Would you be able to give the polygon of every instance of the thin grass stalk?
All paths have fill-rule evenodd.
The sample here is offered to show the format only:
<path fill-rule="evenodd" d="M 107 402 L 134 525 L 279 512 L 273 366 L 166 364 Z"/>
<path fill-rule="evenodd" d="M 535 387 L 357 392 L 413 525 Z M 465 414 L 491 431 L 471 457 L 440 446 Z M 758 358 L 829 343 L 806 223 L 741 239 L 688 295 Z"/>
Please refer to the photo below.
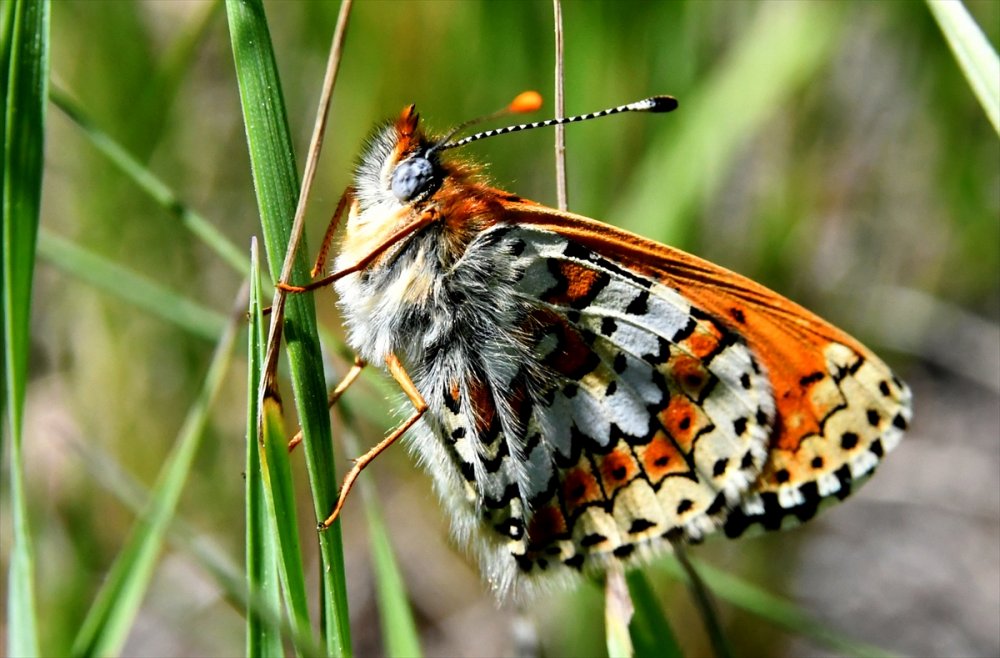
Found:
<path fill-rule="evenodd" d="M 553 0 L 553 5 L 555 40 L 555 118 L 563 118 L 565 114 L 565 103 L 564 99 L 565 85 L 564 62 L 564 36 L 561 0 Z M 565 125 L 555 125 L 555 157 L 557 200 L 557 206 L 559 210 L 566 211 L 568 207 L 566 167 Z"/>
<path fill-rule="evenodd" d="M 687 556 L 686 548 L 683 544 L 675 543 L 674 552 L 678 562 L 687 576 L 686 581 L 694 599 L 696 606 L 705 625 L 707 633 L 717 658 L 730 658 L 734 655 L 732 649 L 724 633 L 713 601 L 710 592 Z"/>
<path fill-rule="evenodd" d="M 843 633 L 830 628 L 816 620 L 797 604 L 738 577 L 698 560 L 690 560 L 708 588 L 717 597 L 762 619 L 792 634 L 810 639 L 839 654 L 861 658 L 866 656 L 887 658 L 894 655 L 882 648 L 854 640 Z M 654 563 L 653 568 L 676 580 L 684 581 L 689 576 L 676 559 L 668 558 Z"/>

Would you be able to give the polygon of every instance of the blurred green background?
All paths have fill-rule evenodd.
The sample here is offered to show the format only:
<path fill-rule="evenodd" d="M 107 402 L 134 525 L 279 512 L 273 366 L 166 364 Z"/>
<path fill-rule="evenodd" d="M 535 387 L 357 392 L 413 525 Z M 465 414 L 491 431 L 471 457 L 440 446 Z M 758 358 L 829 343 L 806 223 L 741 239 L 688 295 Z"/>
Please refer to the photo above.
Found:
<path fill-rule="evenodd" d="M 567 129 L 570 208 L 702 255 L 769 285 L 852 332 L 880 353 L 915 390 L 915 423 L 907 438 L 860 494 L 800 530 L 733 542 L 713 539 L 693 554 L 788 598 L 845 635 L 901 653 L 996 655 L 1000 646 L 1000 144 L 925 4 L 917 2 L 566 2 L 566 112 L 586 112 L 661 92 L 677 96 L 681 109 L 668 116 L 623 116 Z M 63 239 L 222 314 L 229 310 L 242 278 L 107 160 L 65 114 L 50 106 L 39 266 L 36 274 L 25 443 L 44 650 L 65 652 L 135 516 L 109 488 L 121 472 L 150 487 L 201 383 L 214 341 L 131 306 L 112 290 L 94 288 L 59 255 Z M 242 250 L 259 228 L 225 15 L 219 2 L 60 0 L 52 10 L 52 83 L 75 99 L 90 117 Z M 550 2 L 377 2 L 355 5 L 308 222 L 309 243 L 314 250 L 350 174 L 353 161 L 371 126 L 414 101 L 430 126 L 440 130 L 499 107 L 524 88 L 552 97 L 554 56 Z M 368 470 L 377 485 L 428 655 L 495 655 L 512 652 L 532 625 L 546 655 L 601 654 L 600 590 L 592 585 L 526 609 L 527 625 L 512 609 L 497 609 L 470 562 L 454 548 L 428 480 L 402 449 L 394 449 Z M 233 655 L 243 652 L 244 624 L 216 581 L 184 550 L 167 550 L 124 651 L 130 655 Z M 235 565 L 242 563 L 245 376 L 237 363 L 221 396 L 178 514 L 185 525 Z M 300 163 L 309 137 L 337 4 L 285 1 L 266 5 Z M 555 205 L 552 132 L 537 131 L 473 145 L 466 153 L 485 162 L 497 186 Z M 355 649 L 360 656 L 380 652 L 370 561 L 359 504 L 348 505 L 344 527 Z M 824 649 L 723 604 L 722 620 L 739 655 L 823 653 Z M 709 649 L 687 591 L 667 579 L 654 580 L 689 656 Z M 399 406 L 367 379 L 348 395 L 363 418 L 383 418 Z M 316 568 L 307 481 L 295 454 L 307 568 Z M 1000 36 L 1000 3 L 968 2 L 969 9 L 995 48 Z M 340 333 L 331 292 L 316 293 L 323 324 Z M 389 423 L 363 422 L 365 446 L 378 439 Z M 331 374 L 346 367 L 331 357 Z"/>

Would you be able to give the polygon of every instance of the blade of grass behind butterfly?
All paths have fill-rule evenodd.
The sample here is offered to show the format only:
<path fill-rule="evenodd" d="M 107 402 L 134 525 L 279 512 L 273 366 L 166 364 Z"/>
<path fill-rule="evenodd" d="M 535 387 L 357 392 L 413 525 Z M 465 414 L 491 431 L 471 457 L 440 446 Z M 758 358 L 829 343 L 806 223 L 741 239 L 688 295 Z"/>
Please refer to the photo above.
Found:
<path fill-rule="evenodd" d="M 405 584 L 387 531 L 374 487 L 366 476 L 362 475 L 358 481 L 362 496 L 368 526 L 384 648 L 389 657 L 406 657 L 419 658 L 422 654 L 417 629 Z M 344 397 L 338 401 L 337 409 L 346 430 L 343 434 L 344 445 L 349 454 L 362 454 L 356 440 L 355 420 L 351 404 Z"/>
<path fill-rule="evenodd" d="M 271 612 L 280 609 L 280 584 L 277 570 L 278 558 L 274 536 L 270 531 L 257 437 L 258 412 L 257 393 L 264 354 L 265 331 L 261 303 L 261 280 L 256 239 L 251 243 L 251 278 L 248 341 L 247 452 L 246 483 L 246 576 L 250 600 L 247 611 L 247 634 L 246 655 L 252 658 L 284 655 L 280 632 L 257 611 L 263 606 Z"/>
<path fill-rule="evenodd" d="M 208 340 L 217 340 L 226 326 L 226 318 L 220 313 L 199 304 L 129 269 L 125 268 L 67 240 L 43 229 L 39 233 L 38 254 L 52 265 L 71 275 L 76 280 L 86 282 L 179 327 Z"/>
<path fill-rule="evenodd" d="M 209 412 L 220 389 L 233 354 L 237 334 L 245 316 L 246 294 L 244 290 L 226 329 L 217 345 L 202 386 L 186 417 L 175 444 L 159 475 L 147 508 L 137 520 L 129 537 L 115 561 L 83 623 L 71 649 L 74 656 L 111 655 L 119 653 L 132 626 L 152 577 L 168 525 L 173 517 L 203 435 Z"/>
<path fill-rule="evenodd" d="M 683 655 L 659 602 L 655 598 L 641 573 L 631 572 L 625 576 L 627 581 L 625 596 L 631 595 L 632 610 L 631 623 L 623 619 L 619 620 L 629 625 L 623 630 L 609 611 L 610 602 L 606 602 L 605 623 L 605 635 L 609 655 L 617 655 L 626 651 L 629 655 L 670 658 Z M 553 0 L 553 18 L 555 33 L 555 117 L 565 117 L 564 98 L 565 86 L 564 63 L 564 32 L 562 16 L 561 0 Z M 568 204 L 566 175 L 564 126 L 560 125 L 555 127 L 555 159 L 558 206 L 560 210 L 567 211 Z M 621 637 L 626 631 L 629 637 Z M 630 640 L 631 648 L 627 648 Z"/>
<path fill-rule="evenodd" d="M 730 658 L 734 655 L 732 649 L 722 630 L 722 626 L 719 620 L 714 601 L 703 580 L 688 558 L 686 546 L 682 544 L 674 544 L 674 555 L 677 562 L 684 570 L 689 591 L 702 619 L 714 652 L 717 658 Z"/>
<path fill-rule="evenodd" d="M 217 340 L 225 328 L 226 320 L 223 315 L 145 277 L 48 231 L 41 226 L 38 236 L 38 255 L 51 265 L 65 272 L 76 281 L 88 283 L 149 313 L 207 340 Z M 364 399 L 383 400 L 394 392 L 390 384 L 383 378 L 365 370 L 362 374 L 376 390 Z M 359 404 L 361 415 L 374 424 L 381 424 L 389 429 L 385 414 L 377 411 L 375 404 Z M 344 351 L 337 348 L 342 344 L 336 338 L 321 330 L 323 335 L 345 360 Z"/>
<path fill-rule="evenodd" d="M 83 132 L 93 145 L 145 192 L 182 222 L 184 226 L 200 239 L 236 271 L 242 274 L 247 271 L 249 264 L 243 252 L 229 241 L 213 224 L 183 203 L 168 185 L 154 174 L 120 143 L 99 127 L 76 101 L 57 85 L 53 85 L 48 95 L 55 106 L 64 112 Z"/>
<path fill-rule="evenodd" d="M 261 0 L 227 0 L 227 13 L 246 129 L 255 190 L 260 211 L 270 274 L 277 281 L 290 237 L 291 225 L 297 203 L 299 187 L 280 83 L 266 19 Z M 338 490 L 332 478 L 335 472 L 323 365 L 316 327 L 315 311 L 311 295 L 293 295 L 288 298 L 283 319 L 290 372 L 299 418 L 305 438 L 303 444 L 313 497 L 315 518 L 324 518 L 336 499 Z M 350 633 L 340 527 L 336 524 L 319 535 L 324 639 L 329 653 L 338 656 L 350 653 Z M 309 278 L 305 255 L 308 248 L 303 240 L 296 256 L 292 281 L 307 282 Z"/>
<path fill-rule="evenodd" d="M 383 639 L 386 653 L 389 657 L 406 657 L 419 658 L 422 654 L 418 633 L 406 589 L 373 488 L 364 480 L 361 484 L 371 546 Z"/>
<path fill-rule="evenodd" d="M 227 600 L 238 613 L 245 614 L 252 606 L 270 627 L 278 630 L 285 636 L 296 642 L 306 655 L 322 655 L 323 651 L 311 636 L 298 634 L 282 617 L 280 602 L 280 589 L 265 593 L 250 593 L 247 588 L 245 572 L 225 555 L 223 550 L 205 535 L 189 525 L 181 518 L 175 518 L 169 526 L 166 538 L 170 546 L 190 556 L 219 585 Z M 79 454 L 83 464 L 94 481 L 138 515 L 148 506 L 151 495 L 149 491 L 123 469 L 118 461 L 95 444 L 79 442 L 68 445 Z M 278 606 L 267 604 L 266 595 L 276 595 L 279 599 Z"/>
<path fill-rule="evenodd" d="M 843 21 L 843 9 L 832 3 L 763 3 L 751 27 L 732 48 L 719 67 L 699 89 L 681 101 L 681 108 L 670 117 L 670 123 L 645 150 L 647 154 L 637 166 L 610 217 L 625 228 L 665 243 L 682 246 L 691 244 L 697 234 L 697 223 L 688 220 L 693 210 L 712 194 L 739 148 L 782 103 L 783 99 L 809 80 L 828 59 Z M 670 192 L 664 195 L 664 184 Z"/>
<path fill-rule="evenodd" d="M 681 648 L 658 599 L 642 570 L 631 570 L 625 576 L 635 609 L 629 629 L 636 658 L 670 658 L 684 656 Z"/>
<path fill-rule="evenodd" d="M 6 627 L 8 655 L 39 655 L 34 576 L 34 549 L 30 531 L 22 459 L 22 416 L 26 391 L 31 292 L 42 184 L 46 99 L 49 70 L 49 3 L 44 0 L 24 0 L 4 3 L 0 41 L 0 83 L 3 87 L 2 130 L 3 141 L 2 184 L 2 236 L 1 255 L 3 350 L 3 409 L 7 417 L 10 441 L 9 474 L 12 538 L 9 560 Z"/>
<path fill-rule="evenodd" d="M 80 105 L 58 87 L 50 89 L 50 100 L 78 125 L 91 143 L 160 205 L 172 213 L 196 236 L 238 273 L 246 272 L 249 264 L 243 253 L 208 220 L 185 204 L 175 192 L 138 160 L 120 143 L 94 123 Z M 39 251 L 54 265 L 113 294 L 121 292 L 110 277 L 121 274 L 128 280 L 133 275 L 80 247 L 46 233 L 43 228 L 40 235 Z M 194 303 L 178 296 L 178 304 L 192 313 L 175 315 L 177 309 L 148 303 L 144 295 L 129 294 L 129 300 L 163 318 L 176 322 L 191 318 L 191 323 L 184 322 L 181 326 L 200 335 L 205 327 L 214 324 L 221 327 L 224 321 L 221 316 Z M 353 352 L 337 337 L 320 326 L 319 331 L 324 343 L 349 363 L 353 358 Z M 385 378 L 377 375 L 373 369 L 365 369 L 361 377 L 377 388 L 382 400 L 394 390 Z M 377 405 L 358 405 L 359 412 L 373 423 L 386 423 L 386 418 Z M 270 295 L 274 288 L 265 283 L 265 289 Z M 160 295 L 169 296 L 168 291 L 160 290 Z M 216 333 L 208 337 L 214 341 Z"/>
<path fill-rule="evenodd" d="M 38 255 L 51 265 L 65 272 L 76 281 L 88 283 L 153 315 L 207 340 L 217 340 L 224 329 L 227 320 L 222 314 L 159 284 L 139 274 L 52 233 L 41 227 L 38 236 Z M 394 390 L 389 382 L 372 371 L 366 370 L 361 375 L 375 390 L 366 395 L 365 400 L 371 400 L 373 404 L 359 404 L 355 407 L 367 421 L 387 427 L 388 421 L 375 402 L 392 394 Z M 320 329 L 324 340 L 346 360 L 348 349 L 335 337 Z M 367 389 L 358 388 L 362 393 Z"/>
<path fill-rule="evenodd" d="M 1000 134 L 1000 58 L 964 5 L 960 2 L 945 2 L 941 0 L 927 0 L 928 7 L 945 36 L 959 66 L 973 90 L 995 130 Z"/>
<path fill-rule="evenodd" d="M 629 628 L 635 611 L 634 604 L 625 579 L 625 573 L 621 563 L 612 563 L 607 566 L 604 576 L 605 606 L 604 623 L 606 648 L 609 658 L 633 658 L 635 654 L 635 649 Z"/>
<path fill-rule="evenodd" d="M 809 638 L 839 654 L 850 656 L 893 656 L 884 649 L 857 641 L 822 624 L 801 609 L 798 605 L 735 576 L 697 560 L 691 559 L 692 564 L 715 595 L 733 605 L 743 609 L 793 634 Z M 685 581 L 687 576 L 675 558 L 670 556 L 650 564 L 652 568 L 676 580 Z"/>

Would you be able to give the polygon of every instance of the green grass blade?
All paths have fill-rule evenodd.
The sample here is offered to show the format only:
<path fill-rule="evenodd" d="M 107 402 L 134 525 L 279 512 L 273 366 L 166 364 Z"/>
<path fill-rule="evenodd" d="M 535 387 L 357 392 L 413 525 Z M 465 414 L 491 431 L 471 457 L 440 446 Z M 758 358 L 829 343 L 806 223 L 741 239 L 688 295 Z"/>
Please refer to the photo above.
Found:
<path fill-rule="evenodd" d="M 945 36 L 950 47 L 961 69 L 973 90 L 995 130 L 1000 134 L 1000 61 L 997 54 L 962 2 L 937 0 L 927 0 L 928 7 Z"/>
<path fill-rule="evenodd" d="M 372 553 L 383 638 L 386 654 L 393 658 L 419 658 L 422 654 L 419 637 L 404 582 L 387 533 L 381 511 L 374 496 L 364 486 L 365 508 Z"/>
<path fill-rule="evenodd" d="M 137 521 L 130 536 L 111 569 L 74 642 L 72 653 L 77 656 L 103 656 L 118 654 L 125 641 L 151 579 L 167 528 L 173 516 L 203 434 L 210 409 L 221 387 L 232 356 L 236 337 L 244 316 L 243 310 L 234 315 L 218 343 L 201 390 L 189 411 L 174 447 L 159 476 L 148 507 Z M 240 309 L 245 308 L 246 302 L 241 300 Z"/>
<path fill-rule="evenodd" d="M 287 611 L 293 625 L 299 633 L 308 633 L 310 629 L 305 579 L 297 527 L 294 489 L 287 449 L 287 438 L 280 407 L 270 398 L 266 398 L 261 409 L 262 439 L 259 462 L 269 521 L 268 530 L 273 533 L 278 555 L 278 568 Z"/>
<path fill-rule="evenodd" d="M 279 589 L 272 593 L 279 599 L 279 606 L 273 606 L 264 598 L 262 593 L 252 593 L 247 590 L 245 573 L 233 562 L 224 557 L 224 551 L 184 522 L 182 518 L 177 518 L 170 524 L 167 539 L 171 546 L 191 556 L 218 584 L 231 604 L 239 611 L 254 609 L 270 627 L 279 629 L 282 634 L 306 649 L 306 655 L 322 655 L 323 651 L 310 635 L 296 635 L 295 630 L 281 617 Z M 135 479 L 123 470 L 118 462 L 93 444 L 78 444 L 77 449 L 92 479 L 138 515 L 142 513 L 148 505 L 151 498 L 150 492 Z"/>
<path fill-rule="evenodd" d="M 678 658 L 684 655 L 660 602 L 643 571 L 634 570 L 625 574 L 635 610 L 629 628 L 636 658 Z"/>
<path fill-rule="evenodd" d="M 894 655 L 884 649 L 856 641 L 822 624 L 807 613 L 798 605 L 748 582 L 736 576 L 697 560 L 691 560 L 707 586 L 716 596 L 793 634 L 808 638 L 842 655 L 862 657 L 885 657 Z M 653 568 L 666 573 L 676 580 L 686 582 L 687 575 L 676 559 L 671 557 L 657 562 Z"/>
<path fill-rule="evenodd" d="M 5 3 L 3 10 L 2 62 L 3 108 L 2 217 L 2 309 L 3 321 L 4 409 L 8 422 L 10 442 L 9 474 L 12 538 L 9 560 L 6 627 L 8 656 L 35 656 L 40 654 L 35 598 L 34 549 L 29 525 L 22 457 L 22 422 L 26 389 L 30 307 L 42 182 L 46 105 L 49 64 L 50 6 L 46 0 L 24 0 Z"/>
<path fill-rule="evenodd" d="M 246 655 L 252 658 L 284 655 L 280 632 L 258 611 L 261 606 L 267 611 L 277 611 L 280 607 L 280 584 L 277 570 L 278 560 L 276 543 L 269 524 L 257 437 L 257 422 L 258 416 L 257 393 L 264 352 L 265 333 L 261 302 L 261 281 L 256 240 L 251 247 L 251 277 L 248 342 L 247 464 L 246 469 L 246 575 L 250 601 L 247 612 L 247 638 Z"/>
<path fill-rule="evenodd" d="M 154 174 L 121 144 L 97 126 L 78 103 L 57 86 L 53 86 L 49 93 L 51 101 L 70 118 L 97 149 L 159 204 L 178 219 L 189 230 L 232 267 L 242 274 L 248 270 L 249 264 L 243 252 L 229 241 L 212 223 L 185 205 L 177 196 L 170 187 Z"/>
<path fill-rule="evenodd" d="M 690 245 L 697 230 L 696 222 L 688 221 L 690 213 L 703 205 L 723 179 L 727 168 L 743 143 L 797 87 L 807 82 L 832 53 L 842 21 L 840 9 L 831 3 L 761 3 L 753 25 L 732 48 L 730 53 L 698 91 L 682 99 L 679 110 L 664 118 L 672 124 L 649 149 L 632 176 L 632 182 L 621 195 L 622 200 L 609 215 L 623 227 L 667 244 Z M 664 194 L 664 181 L 669 181 L 669 194 Z"/>
<path fill-rule="evenodd" d="M 221 313 L 205 307 L 133 271 L 103 258 L 71 242 L 41 229 L 39 236 L 38 252 L 41 257 L 78 280 L 87 282 L 117 298 L 127 302 L 207 340 L 217 340 L 226 327 L 226 319 Z"/>
<path fill-rule="evenodd" d="M 383 640 L 386 654 L 392 658 L 419 658 L 422 654 L 418 632 L 404 581 L 401 574 L 375 493 L 367 480 L 360 480 L 371 548 Z"/>
<path fill-rule="evenodd" d="M 408 594 L 383 517 L 375 488 L 363 473 L 356 483 L 361 491 L 367 521 L 381 625 L 382 636 L 386 655 L 393 657 L 419 658 L 422 654 L 419 636 Z M 337 409 L 347 431 L 343 435 L 345 449 L 351 454 L 362 454 L 356 440 L 356 421 L 353 405 L 344 398 L 338 400 Z"/>
<path fill-rule="evenodd" d="M 262 3 L 258 0 L 228 0 L 226 7 L 246 129 L 254 184 L 261 217 L 269 268 L 273 281 L 278 279 L 288 242 L 298 196 L 299 185 L 278 73 Z M 317 519 L 324 518 L 337 500 L 337 491 L 324 372 L 312 298 L 307 295 L 292 295 L 286 305 L 284 327 L 293 391 L 304 436 L 303 445 Z M 350 653 L 350 633 L 340 527 L 337 523 L 319 536 L 324 640 L 329 654 L 339 656 Z M 304 282 L 309 280 L 303 240 L 295 262 L 293 281 Z"/>
<path fill-rule="evenodd" d="M 678 563 L 684 571 L 688 588 L 705 626 L 714 653 L 717 658 L 731 658 L 734 654 L 724 633 L 716 611 L 714 602 L 703 579 L 688 557 L 685 545 L 674 544 L 674 555 Z"/>

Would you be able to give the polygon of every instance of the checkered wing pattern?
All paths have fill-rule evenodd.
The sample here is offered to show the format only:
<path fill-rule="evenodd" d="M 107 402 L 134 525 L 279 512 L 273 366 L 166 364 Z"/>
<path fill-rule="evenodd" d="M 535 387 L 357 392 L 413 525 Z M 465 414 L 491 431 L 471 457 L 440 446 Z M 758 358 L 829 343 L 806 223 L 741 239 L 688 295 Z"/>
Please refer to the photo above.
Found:
<path fill-rule="evenodd" d="M 626 253 L 605 254 L 576 235 L 562 235 L 550 228 L 524 223 L 493 228 L 480 237 L 506 258 L 519 311 L 510 332 L 527 348 L 509 361 L 456 383 L 440 432 L 452 438 L 470 500 L 475 502 L 486 531 L 477 535 L 487 574 L 499 589 L 539 583 L 572 570 L 599 570 L 614 560 L 631 561 L 649 556 L 679 540 L 698 541 L 718 528 L 735 537 L 752 527 L 776 529 L 811 517 L 823 503 L 844 498 L 898 441 L 909 417 L 908 391 L 875 356 L 810 314 L 811 325 L 785 321 L 776 335 L 772 326 L 789 312 L 808 313 L 742 278 L 720 302 L 701 305 L 689 271 L 632 266 Z M 691 265 L 686 254 L 670 251 L 670 263 Z M 804 346 L 816 362 L 802 363 Z M 498 379 L 488 371 L 500 369 L 508 373 Z"/>

